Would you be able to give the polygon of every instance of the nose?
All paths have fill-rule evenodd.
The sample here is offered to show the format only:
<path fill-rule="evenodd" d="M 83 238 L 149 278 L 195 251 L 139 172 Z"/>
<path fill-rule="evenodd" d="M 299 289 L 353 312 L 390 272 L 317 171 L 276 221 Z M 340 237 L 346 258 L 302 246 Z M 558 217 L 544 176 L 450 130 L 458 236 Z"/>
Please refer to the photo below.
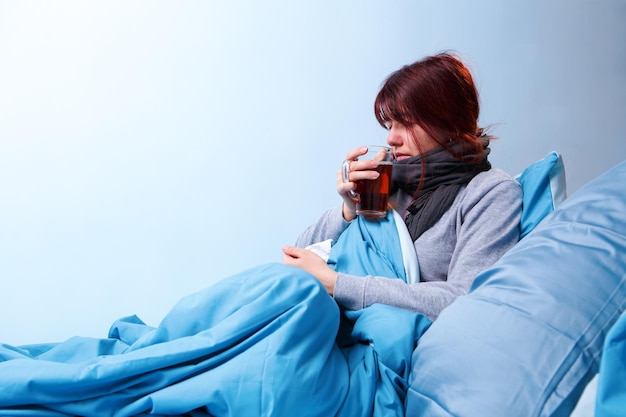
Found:
<path fill-rule="evenodd" d="M 394 129 L 390 129 L 386 140 L 387 144 L 392 147 L 397 147 L 401 146 L 403 142 L 402 139 L 401 135 L 398 134 Z"/>

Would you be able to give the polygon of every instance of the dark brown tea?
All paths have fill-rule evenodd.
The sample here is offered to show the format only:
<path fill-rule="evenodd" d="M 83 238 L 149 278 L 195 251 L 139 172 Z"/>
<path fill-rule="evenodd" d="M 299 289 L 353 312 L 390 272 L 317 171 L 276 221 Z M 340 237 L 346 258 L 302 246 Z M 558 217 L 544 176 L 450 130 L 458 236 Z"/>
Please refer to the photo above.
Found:
<path fill-rule="evenodd" d="M 379 177 L 375 180 L 361 180 L 356 182 L 357 186 L 356 192 L 360 195 L 360 200 L 356 205 L 357 215 L 368 217 L 380 218 L 385 217 L 387 208 L 392 169 L 392 162 L 380 162 L 376 170 L 380 173 Z"/>

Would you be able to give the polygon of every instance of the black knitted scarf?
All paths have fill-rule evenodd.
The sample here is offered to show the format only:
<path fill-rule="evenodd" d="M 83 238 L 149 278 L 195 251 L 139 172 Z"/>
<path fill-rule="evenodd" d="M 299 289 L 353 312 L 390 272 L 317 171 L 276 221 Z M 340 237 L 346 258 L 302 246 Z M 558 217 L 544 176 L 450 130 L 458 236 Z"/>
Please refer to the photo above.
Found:
<path fill-rule="evenodd" d="M 408 213 L 405 217 L 405 221 L 413 241 L 420 237 L 423 233 L 435 224 L 450 207 L 461 188 L 471 181 L 474 176 L 491 168 L 488 158 L 490 151 L 488 139 L 483 139 L 483 150 L 477 155 L 466 155 L 460 160 L 443 147 L 438 147 L 423 154 L 425 161 L 425 171 L 422 183 L 418 193 L 422 171 L 422 160 L 419 155 L 399 161 L 394 164 L 392 175 L 391 196 L 401 190 L 414 198 L 407 209 Z M 452 143 L 451 150 L 456 153 L 461 154 L 461 143 Z"/>

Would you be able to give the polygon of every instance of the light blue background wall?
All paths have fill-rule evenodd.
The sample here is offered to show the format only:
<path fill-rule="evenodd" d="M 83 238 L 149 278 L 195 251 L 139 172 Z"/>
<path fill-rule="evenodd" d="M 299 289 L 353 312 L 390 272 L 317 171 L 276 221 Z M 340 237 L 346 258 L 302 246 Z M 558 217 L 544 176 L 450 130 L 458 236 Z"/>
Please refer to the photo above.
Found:
<path fill-rule="evenodd" d="M 552 149 L 563 153 L 571 192 L 626 157 L 624 118 L 626 111 L 626 1 L 618 1 L 370 1 L 174 1 L 44 2 L 0 1 L 0 342 L 14 344 L 59 341 L 74 335 L 104 337 L 114 319 L 135 313 L 154 326 L 180 297 L 254 265 L 281 260 L 280 245 L 291 242 L 329 206 L 340 203 L 334 189 L 335 175 L 346 152 L 358 145 L 384 142 L 385 132 L 374 121 L 372 102 L 385 76 L 402 65 L 443 49 L 457 50 L 473 69 L 483 100 L 482 124 L 497 124 L 494 133 L 502 138 L 493 145 L 492 162 L 513 175 Z"/>

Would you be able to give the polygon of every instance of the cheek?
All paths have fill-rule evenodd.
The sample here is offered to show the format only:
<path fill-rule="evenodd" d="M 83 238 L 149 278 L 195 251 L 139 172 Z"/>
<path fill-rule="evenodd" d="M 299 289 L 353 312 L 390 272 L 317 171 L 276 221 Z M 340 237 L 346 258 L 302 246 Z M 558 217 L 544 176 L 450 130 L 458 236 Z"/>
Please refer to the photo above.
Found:
<path fill-rule="evenodd" d="M 415 155 L 419 155 L 418 154 L 427 152 L 439 146 L 439 143 L 438 143 L 433 139 L 429 137 L 422 137 L 419 141 L 419 148 L 416 143 L 412 143 L 412 148 L 415 152 Z"/>
<path fill-rule="evenodd" d="M 430 141 L 422 145 L 422 148 L 423 152 L 426 152 L 431 150 L 438 146 L 438 144 L 437 143 L 433 141 Z"/>
<path fill-rule="evenodd" d="M 408 150 L 411 156 L 416 156 L 420 154 L 420 151 L 416 144 L 411 141 L 409 143 Z"/>

